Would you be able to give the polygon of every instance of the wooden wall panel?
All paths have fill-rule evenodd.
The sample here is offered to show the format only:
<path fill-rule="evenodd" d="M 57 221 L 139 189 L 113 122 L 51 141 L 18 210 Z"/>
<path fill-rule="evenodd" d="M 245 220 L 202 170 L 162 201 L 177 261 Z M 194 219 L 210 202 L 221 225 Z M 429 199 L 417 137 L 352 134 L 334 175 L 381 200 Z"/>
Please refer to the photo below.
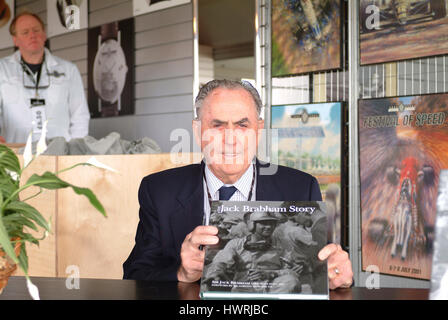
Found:
<path fill-rule="evenodd" d="M 61 178 L 79 186 L 91 188 L 105 207 L 108 217 L 104 217 L 92 207 L 86 198 L 77 195 L 70 189 L 58 190 L 58 210 L 57 229 L 58 251 L 57 260 L 58 266 L 57 275 L 63 277 L 68 266 L 73 265 L 78 266 L 81 278 L 97 278 L 122 279 L 122 264 L 128 256 L 134 245 L 135 234 L 138 222 L 138 215 L 139 207 L 137 195 L 141 179 L 146 175 L 169 168 L 186 164 L 187 163 L 173 163 L 170 158 L 170 154 L 160 154 L 158 155 L 121 155 L 95 156 L 97 160 L 119 171 L 116 173 L 92 167 L 80 167 L 61 174 Z M 58 158 L 58 168 L 65 168 L 79 162 L 87 161 L 91 156 L 63 156 Z"/>

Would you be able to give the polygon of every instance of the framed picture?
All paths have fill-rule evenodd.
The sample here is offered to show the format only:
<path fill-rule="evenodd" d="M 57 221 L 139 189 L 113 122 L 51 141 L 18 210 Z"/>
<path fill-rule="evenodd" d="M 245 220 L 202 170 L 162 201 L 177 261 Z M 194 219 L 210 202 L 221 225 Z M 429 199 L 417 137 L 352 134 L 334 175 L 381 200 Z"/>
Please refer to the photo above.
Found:
<path fill-rule="evenodd" d="M 88 26 L 88 0 L 47 0 L 47 33 L 48 37 L 51 37 L 62 34 L 82 29 L 86 29 Z"/>
<path fill-rule="evenodd" d="M 272 24 L 271 31 L 272 47 L 272 77 L 309 73 L 318 71 L 338 69 L 342 68 L 342 37 L 341 0 L 272 0 L 272 14 L 271 18 Z"/>
<path fill-rule="evenodd" d="M 15 15 L 15 5 L 14 0 L 0 0 L 0 39 L 3 39 L 0 42 L 0 49 L 9 48 L 15 47 L 11 36 L 9 32 L 9 29 L 11 22 Z"/>
<path fill-rule="evenodd" d="M 345 122 L 345 108 L 343 102 L 333 102 L 331 103 L 301 104 L 272 106 L 271 114 L 272 142 L 271 158 L 273 163 L 295 168 L 308 173 L 316 177 L 319 183 L 322 195 L 327 207 L 328 217 L 328 241 L 340 244 L 344 247 L 347 243 L 347 222 L 346 201 L 347 197 L 346 182 L 346 154 L 347 138 Z"/>
<path fill-rule="evenodd" d="M 359 10 L 359 30 L 360 64 L 365 65 L 447 54 L 448 50 L 447 36 L 448 32 L 447 1 L 443 0 L 384 0 L 380 1 L 374 0 L 360 0 Z"/>
<path fill-rule="evenodd" d="M 147 13 L 164 9 L 188 3 L 190 3 L 190 0 L 133 0 L 133 12 L 134 16 L 135 16 Z"/>
<path fill-rule="evenodd" d="M 359 153 L 362 251 L 362 269 L 366 270 L 371 266 L 376 266 L 380 273 L 419 279 L 430 279 L 439 174 L 442 168 L 448 168 L 448 123 L 446 119 L 448 112 L 448 94 L 427 95 L 359 100 Z"/>
<path fill-rule="evenodd" d="M 90 113 L 92 118 L 116 116 L 134 114 L 134 89 L 133 84 L 134 74 L 134 18 L 124 20 L 110 23 L 89 29 L 88 34 L 88 68 L 89 72 L 88 83 L 88 96 Z"/>

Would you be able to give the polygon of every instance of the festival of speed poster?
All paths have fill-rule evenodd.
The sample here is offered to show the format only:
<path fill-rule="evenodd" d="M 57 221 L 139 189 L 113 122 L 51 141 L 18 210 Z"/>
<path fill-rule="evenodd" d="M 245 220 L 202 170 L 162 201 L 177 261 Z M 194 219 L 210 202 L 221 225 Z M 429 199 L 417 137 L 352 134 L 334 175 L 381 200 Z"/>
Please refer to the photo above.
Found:
<path fill-rule="evenodd" d="M 431 275 L 432 253 L 439 174 L 443 168 L 448 168 L 448 124 L 447 120 L 448 104 L 448 94 L 429 95 L 359 100 L 359 138 L 362 253 L 362 270 L 379 270 L 380 273 L 419 279 L 430 279 Z"/>

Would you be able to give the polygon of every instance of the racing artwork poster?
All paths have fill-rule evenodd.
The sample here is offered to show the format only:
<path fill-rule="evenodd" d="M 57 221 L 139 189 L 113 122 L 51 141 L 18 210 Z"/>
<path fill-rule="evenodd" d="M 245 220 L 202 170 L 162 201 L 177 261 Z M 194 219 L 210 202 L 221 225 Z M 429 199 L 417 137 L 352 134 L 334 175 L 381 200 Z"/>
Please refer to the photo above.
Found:
<path fill-rule="evenodd" d="M 447 39 L 448 29 L 448 0 L 359 0 L 359 29 L 360 65 L 366 65 L 443 55 L 448 53 L 448 43 Z"/>
<path fill-rule="evenodd" d="M 272 60 L 272 77 L 278 77 L 327 70 L 342 69 L 342 49 L 341 0 L 272 0 L 271 25 L 272 46 L 271 50 Z"/>
<path fill-rule="evenodd" d="M 431 279 L 431 270 L 439 176 L 441 170 L 448 167 L 448 123 L 447 119 L 448 109 L 448 94 L 434 94 L 428 95 L 359 100 L 359 156 L 361 211 L 362 261 L 362 271 L 376 271 L 380 273 L 427 280 Z"/>

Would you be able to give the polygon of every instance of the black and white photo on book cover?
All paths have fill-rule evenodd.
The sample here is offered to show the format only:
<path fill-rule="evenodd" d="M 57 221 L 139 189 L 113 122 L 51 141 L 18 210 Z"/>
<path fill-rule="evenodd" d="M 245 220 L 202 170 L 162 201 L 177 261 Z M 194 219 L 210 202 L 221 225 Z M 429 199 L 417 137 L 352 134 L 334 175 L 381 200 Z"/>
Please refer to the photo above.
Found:
<path fill-rule="evenodd" d="M 432 267 L 431 281 L 430 300 L 448 300 L 448 169 L 446 169 L 441 171 L 439 179 L 439 185 L 437 201 L 437 211 L 435 236 Z"/>
<path fill-rule="evenodd" d="M 289 201 L 212 201 L 209 224 L 218 227 L 219 244 L 206 247 L 203 275 L 201 281 L 201 298 L 258 298 L 281 299 L 328 299 L 328 278 L 326 261 L 320 261 L 317 256 L 319 251 L 327 244 L 327 220 L 324 202 L 311 201 L 307 202 Z"/>

